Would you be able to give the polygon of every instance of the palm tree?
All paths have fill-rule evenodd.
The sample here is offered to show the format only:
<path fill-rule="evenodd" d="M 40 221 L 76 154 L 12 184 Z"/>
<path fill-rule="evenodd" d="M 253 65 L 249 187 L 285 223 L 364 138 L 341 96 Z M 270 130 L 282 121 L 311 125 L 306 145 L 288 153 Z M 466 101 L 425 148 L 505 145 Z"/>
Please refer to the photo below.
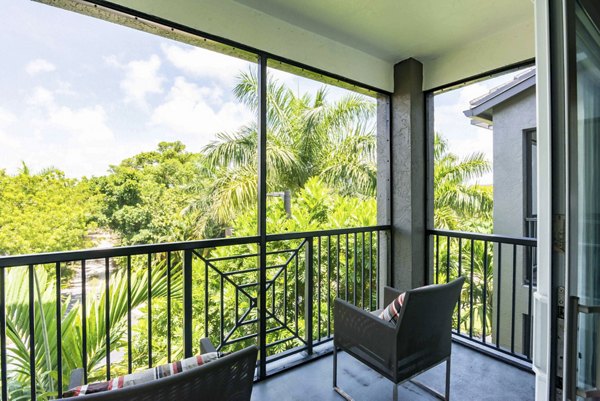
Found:
<path fill-rule="evenodd" d="M 482 152 L 476 152 L 461 159 L 456 155 L 449 152 L 447 140 L 436 132 L 434 142 L 434 223 L 436 228 L 470 231 L 490 231 L 493 207 L 493 199 L 490 189 L 471 182 L 492 169 Z"/>
<path fill-rule="evenodd" d="M 70 296 L 57 300 L 55 285 L 44 266 L 37 266 L 33 272 L 34 284 L 35 369 L 37 399 L 44 400 L 56 397 L 58 392 L 57 379 L 60 373 L 63 377 L 63 387 L 67 384 L 71 370 L 82 366 L 83 354 L 81 302 L 72 302 Z M 124 347 L 127 331 L 128 301 L 128 286 L 124 271 L 120 270 L 112 276 L 108 294 L 102 288 L 90 291 L 87 298 L 86 341 L 87 368 L 90 380 L 104 378 L 106 368 L 104 364 L 107 353 Z M 6 325 L 8 364 L 11 370 L 8 374 L 10 399 L 31 399 L 30 388 L 30 337 L 28 291 L 28 270 L 23 268 L 12 268 L 7 275 L 7 282 L 11 283 L 6 292 Z M 141 307 L 147 301 L 147 272 L 141 268 L 134 268 L 131 273 L 130 292 L 132 310 Z M 165 297 L 167 293 L 166 271 L 167 267 L 166 261 L 158 260 L 152 272 L 152 299 L 159 299 Z M 58 325 L 56 319 L 57 302 L 60 302 L 61 316 L 62 373 L 57 371 L 58 363 L 57 334 Z M 110 351 L 106 346 L 105 296 L 110 298 Z M 182 289 L 181 280 L 175 280 L 171 292 L 172 296 L 179 296 Z M 179 261 L 170 269 L 179 271 L 182 265 Z"/>
<path fill-rule="evenodd" d="M 474 153 L 461 159 L 456 155 L 449 152 L 447 140 L 436 132 L 434 140 L 434 223 L 436 228 L 476 232 L 490 232 L 492 228 L 493 199 L 490 187 L 484 187 L 472 182 L 492 169 L 482 153 Z M 459 252 L 459 242 L 452 240 L 450 242 L 442 241 L 436 243 L 439 248 L 433 251 L 440 256 L 435 276 L 439 282 L 445 282 L 459 276 L 459 264 L 458 255 L 462 254 L 460 273 L 467 278 L 465 289 L 461 295 L 460 312 L 460 326 L 462 331 L 468 331 L 471 327 L 475 336 L 481 335 L 485 319 L 487 334 L 491 332 L 493 285 L 493 247 L 487 247 L 487 253 L 482 241 L 463 241 Z M 484 301 L 484 287 L 486 296 Z M 471 323 L 471 313 L 473 318 Z"/>
<path fill-rule="evenodd" d="M 363 96 L 356 94 L 347 95 L 335 102 L 328 102 L 326 87 L 319 89 L 314 96 L 294 93 L 290 88 L 269 77 L 267 89 L 267 128 L 268 132 L 267 155 L 267 185 L 270 192 L 289 189 L 293 191 L 302 188 L 309 178 L 318 176 L 340 193 L 373 196 L 375 192 L 376 175 L 375 154 L 376 139 L 374 122 L 375 104 Z M 257 159 L 258 131 L 256 123 L 250 123 L 231 133 L 220 132 L 215 141 L 205 147 L 206 166 L 213 174 L 211 200 L 213 218 L 222 223 L 229 222 L 237 213 L 257 201 Z M 257 113 L 258 103 L 257 78 L 254 72 L 240 74 L 234 93 L 238 100 Z"/>

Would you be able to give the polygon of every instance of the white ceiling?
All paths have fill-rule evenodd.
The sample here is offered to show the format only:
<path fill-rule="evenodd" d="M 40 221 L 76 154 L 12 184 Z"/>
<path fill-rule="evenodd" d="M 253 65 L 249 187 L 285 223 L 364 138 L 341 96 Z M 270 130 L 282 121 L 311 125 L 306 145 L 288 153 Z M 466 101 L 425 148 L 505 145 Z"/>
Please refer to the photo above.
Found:
<path fill-rule="evenodd" d="M 388 91 L 393 90 L 393 64 L 411 57 L 417 59 L 424 64 L 424 89 L 429 89 L 529 59 L 534 58 L 534 5 L 531 0 L 179 0 L 159 1 L 137 0 L 111 0 L 113 2 L 138 11 L 178 23 L 338 75 Z"/>
<path fill-rule="evenodd" d="M 530 0 L 357 0 L 234 0 L 240 3 L 307 30 L 329 38 L 372 55 L 391 62 L 397 62 L 408 57 L 419 58 L 431 58 L 440 56 L 452 49 L 461 47 L 477 38 L 488 36 L 512 26 L 519 25 L 533 20 L 534 3 Z"/>

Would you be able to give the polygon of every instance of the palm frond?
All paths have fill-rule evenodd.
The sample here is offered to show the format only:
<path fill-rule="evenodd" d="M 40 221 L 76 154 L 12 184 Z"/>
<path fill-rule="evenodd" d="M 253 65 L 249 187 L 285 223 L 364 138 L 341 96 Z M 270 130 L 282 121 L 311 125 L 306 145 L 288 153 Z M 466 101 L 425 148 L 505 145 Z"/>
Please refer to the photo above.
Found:
<path fill-rule="evenodd" d="M 242 127 L 237 131 L 231 133 L 221 132 L 216 134 L 216 139 L 204 147 L 203 152 L 206 156 L 207 163 L 214 167 L 229 167 L 242 166 L 251 163 L 255 163 L 257 151 L 257 135 L 256 126 L 251 125 Z"/>
<path fill-rule="evenodd" d="M 211 200 L 213 206 L 209 211 L 218 222 L 225 223 L 232 221 L 236 214 L 246 209 L 248 205 L 255 204 L 257 193 L 257 170 L 248 166 L 244 166 L 237 169 L 223 172 L 219 179 L 214 182 L 214 191 Z"/>

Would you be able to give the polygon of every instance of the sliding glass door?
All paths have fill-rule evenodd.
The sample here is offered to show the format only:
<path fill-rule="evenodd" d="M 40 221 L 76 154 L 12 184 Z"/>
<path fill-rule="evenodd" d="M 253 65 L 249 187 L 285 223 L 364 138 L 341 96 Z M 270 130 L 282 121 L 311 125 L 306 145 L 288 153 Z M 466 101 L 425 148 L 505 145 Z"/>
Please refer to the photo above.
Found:
<path fill-rule="evenodd" d="M 572 29 L 568 49 L 571 83 L 569 102 L 567 107 L 568 119 L 567 140 L 569 164 L 567 195 L 569 199 L 567 287 L 569 309 L 567 315 L 567 363 L 566 367 L 567 387 L 565 398 L 570 400 L 599 399 L 600 395 L 600 290 L 600 29 L 600 6 L 597 1 L 577 0 L 570 10 Z"/>

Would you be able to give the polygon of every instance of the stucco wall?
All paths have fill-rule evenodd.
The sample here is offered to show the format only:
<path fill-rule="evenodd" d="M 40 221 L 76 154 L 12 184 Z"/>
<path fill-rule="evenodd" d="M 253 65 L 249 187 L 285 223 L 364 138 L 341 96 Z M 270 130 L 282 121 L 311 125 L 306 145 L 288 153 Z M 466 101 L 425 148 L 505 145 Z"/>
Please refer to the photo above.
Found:
<path fill-rule="evenodd" d="M 535 86 L 494 108 L 493 142 L 494 154 L 493 158 L 494 196 L 494 234 L 520 237 L 524 237 L 524 222 L 526 207 L 525 175 L 526 171 L 525 154 L 525 132 L 536 127 L 536 107 Z M 502 265 L 498 265 L 499 251 L 497 245 L 494 250 L 494 289 L 501 291 L 500 318 L 499 332 L 501 345 L 510 349 L 511 343 L 512 298 L 513 254 L 513 246 L 504 245 L 502 249 Z M 515 351 L 522 352 L 523 330 L 522 315 L 529 312 L 528 286 L 523 285 L 525 255 L 521 246 L 517 247 L 515 294 Z M 494 322 L 493 326 L 494 336 L 499 327 L 495 327 L 498 308 L 497 295 L 494 299 Z M 497 281 L 501 275 L 501 284 Z M 499 275 L 499 267 L 503 271 Z"/>
<path fill-rule="evenodd" d="M 535 88 L 530 88 L 494 109 L 493 142 L 494 153 L 493 157 L 494 199 L 494 233 L 503 235 L 524 236 L 523 225 L 525 214 L 525 195 L 524 191 L 525 185 L 524 181 L 525 175 L 525 153 L 524 131 L 536 127 Z"/>

